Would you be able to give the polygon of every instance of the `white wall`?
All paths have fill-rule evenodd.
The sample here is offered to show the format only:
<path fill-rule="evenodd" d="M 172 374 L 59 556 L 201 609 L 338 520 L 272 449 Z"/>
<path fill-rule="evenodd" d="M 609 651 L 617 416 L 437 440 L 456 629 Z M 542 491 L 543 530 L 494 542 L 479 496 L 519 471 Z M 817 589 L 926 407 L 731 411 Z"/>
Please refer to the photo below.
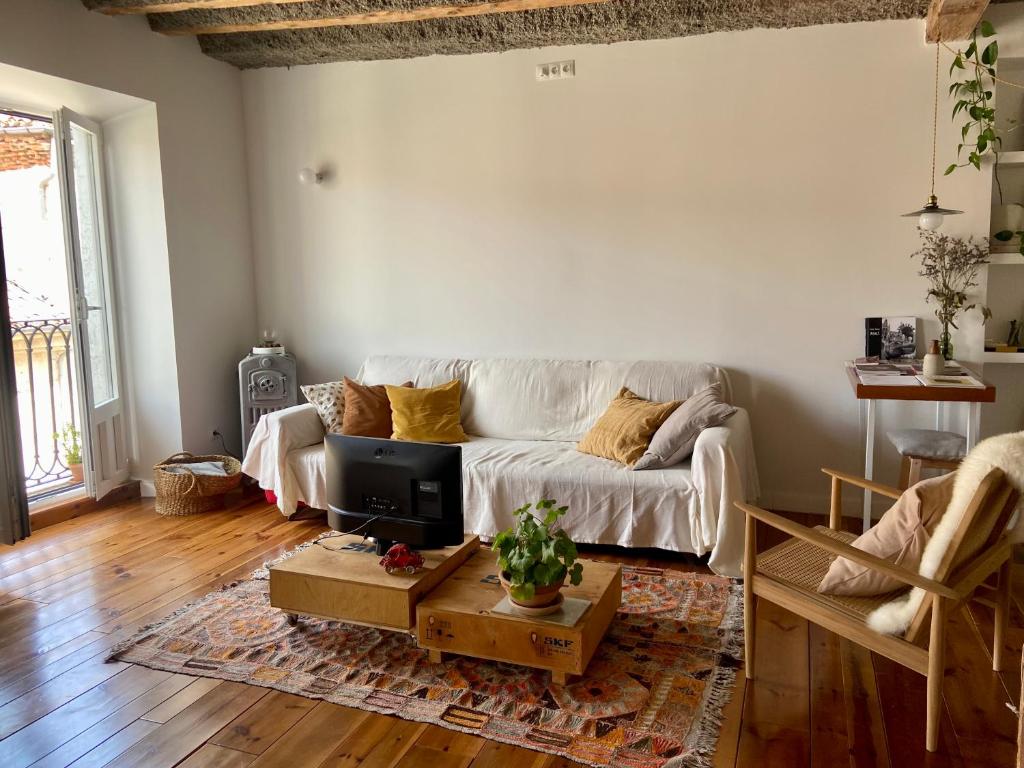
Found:
<path fill-rule="evenodd" d="M 119 300 L 119 316 L 123 367 L 126 372 L 128 415 L 131 438 L 129 453 L 133 460 L 133 475 L 149 482 L 153 465 L 181 449 L 182 441 L 182 416 L 178 399 L 179 379 L 175 349 L 175 339 L 156 106 L 150 104 L 105 121 L 103 125 L 108 171 L 108 197 Z"/>
<path fill-rule="evenodd" d="M 923 43 L 923 20 L 719 34 L 675 40 L 253 71 L 244 74 L 259 321 L 276 328 L 299 357 L 303 383 L 352 375 L 367 353 L 479 356 L 705 360 L 731 369 L 740 402 L 751 410 L 766 503 L 799 510 L 819 507 L 828 490 L 819 466 L 862 467 L 856 407 L 841 362 L 862 353 L 864 316 L 906 313 L 924 318 L 927 338 L 937 337 L 937 326 L 910 253 L 918 247 L 914 222 L 898 215 L 922 205 L 928 192 L 934 51 Z M 989 192 L 982 174 L 961 172 L 937 182 L 942 203 L 969 211 L 947 222 L 947 231 L 982 234 Z M 933 423 L 932 408 L 883 403 L 881 424 Z M 534 81 L 536 63 L 575 58 L 577 79 L 550 83 Z M 332 165 L 335 178 L 320 187 L 301 187 L 295 179 L 299 167 Z M 958 140 L 943 103 L 940 120 L 940 174 Z M 895 457 L 890 451 L 879 458 L 883 476 L 895 480 Z M 959 346 L 982 333 L 972 317 Z"/>
<path fill-rule="evenodd" d="M 144 18 L 113 18 L 86 11 L 81 3 L 70 0 L 6 0 L 0 10 L 0 62 L 141 98 L 157 105 L 160 160 L 181 427 L 180 445 L 197 453 L 219 448 L 210 433 L 219 427 L 236 450 L 240 447 L 237 387 L 235 365 L 256 333 L 246 168 L 244 150 L 245 137 L 239 71 L 201 55 L 194 39 L 171 39 L 151 33 Z M 151 309 L 155 318 L 160 304 Z"/>

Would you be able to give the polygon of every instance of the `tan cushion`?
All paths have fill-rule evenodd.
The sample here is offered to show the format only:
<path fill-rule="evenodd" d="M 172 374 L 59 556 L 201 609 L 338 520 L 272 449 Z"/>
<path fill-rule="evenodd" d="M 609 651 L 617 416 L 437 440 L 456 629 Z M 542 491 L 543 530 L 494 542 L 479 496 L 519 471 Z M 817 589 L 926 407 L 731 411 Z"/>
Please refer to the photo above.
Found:
<path fill-rule="evenodd" d="M 604 413 L 578 444 L 577 449 L 581 452 L 613 460 L 631 467 L 644 454 L 654 433 L 680 405 L 682 401 L 652 402 L 642 398 L 623 387 Z"/>
<path fill-rule="evenodd" d="M 392 439 L 422 442 L 450 443 L 465 442 L 468 438 L 461 425 L 461 384 L 459 380 L 453 380 L 440 386 L 422 389 L 386 385 L 387 394 L 391 404 L 393 427 Z"/>
<path fill-rule="evenodd" d="M 901 496 L 874 526 L 851 543 L 854 547 L 894 563 L 915 573 L 919 570 L 922 553 L 951 499 L 955 474 L 951 473 L 939 477 L 925 479 L 903 492 Z M 852 596 L 879 595 L 906 588 L 904 583 L 842 557 L 833 561 L 818 587 L 819 593 Z"/>
<path fill-rule="evenodd" d="M 736 407 L 722 402 L 720 383 L 714 383 L 686 399 L 664 422 L 654 434 L 647 449 L 634 466 L 634 470 L 667 468 L 683 461 L 692 454 L 697 438 L 704 429 L 719 426 L 736 412 Z"/>
<path fill-rule="evenodd" d="M 330 433 L 341 433 L 343 428 L 344 400 L 344 381 L 337 381 L 320 384 L 300 386 L 300 390 L 310 404 L 315 406 L 326 431 Z"/>
<path fill-rule="evenodd" d="M 344 405 L 342 421 L 342 434 L 349 435 L 383 438 L 390 438 L 393 432 L 391 406 L 385 385 L 363 385 L 345 376 L 344 381 Z M 400 386 L 404 387 L 412 387 L 412 382 L 408 381 Z"/>

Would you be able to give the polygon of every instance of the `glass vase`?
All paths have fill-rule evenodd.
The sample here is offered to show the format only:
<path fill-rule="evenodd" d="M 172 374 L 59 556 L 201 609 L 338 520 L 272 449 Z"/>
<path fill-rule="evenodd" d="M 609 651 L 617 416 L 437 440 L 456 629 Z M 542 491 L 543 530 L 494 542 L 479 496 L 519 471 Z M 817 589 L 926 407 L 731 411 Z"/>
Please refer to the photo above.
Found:
<path fill-rule="evenodd" d="M 944 359 L 948 361 L 953 359 L 954 354 L 954 350 L 951 333 L 950 334 L 949 325 L 944 324 L 939 341 L 939 349 Z"/>

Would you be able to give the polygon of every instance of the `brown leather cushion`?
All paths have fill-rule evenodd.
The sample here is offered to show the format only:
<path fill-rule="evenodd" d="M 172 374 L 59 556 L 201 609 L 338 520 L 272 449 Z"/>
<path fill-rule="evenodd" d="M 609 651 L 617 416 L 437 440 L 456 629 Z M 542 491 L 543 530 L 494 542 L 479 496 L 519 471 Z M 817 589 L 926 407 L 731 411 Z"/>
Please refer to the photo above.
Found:
<path fill-rule="evenodd" d="M 366 386 L 345 376 L 344 381 L 344 410 L 342 422 L 342 434 L 348 435 L 383 438 L 390 438 L 392 434 L 392 415 L 391 406 L 385 385 Z M 412 387 L 411 380 L 400 385 L 404 387 Z"/>

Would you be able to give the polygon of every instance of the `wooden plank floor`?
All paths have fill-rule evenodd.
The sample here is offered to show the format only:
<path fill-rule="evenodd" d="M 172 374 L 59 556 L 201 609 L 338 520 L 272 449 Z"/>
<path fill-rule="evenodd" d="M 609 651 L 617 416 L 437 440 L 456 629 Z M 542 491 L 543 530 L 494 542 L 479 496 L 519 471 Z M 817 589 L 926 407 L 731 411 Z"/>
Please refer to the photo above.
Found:
<path fill-rule="evenodd" d="M 253 569 L 325 529 L 321 521 L 286 522 L 273 507 L 251 498 L 226 511 L 185 518 L 160 518 L 147 500 L 132 502 L 54 525 L 11 548 L 0 549 L 0 767 L 236 767 L 489 768 L 565 768 L 568 761 L 458 733 L 256 687 L 151 670 L 129 664 L 103 662 L 110 648 L 142 627 L 227 582 L 246 577 Z M 1015 600 L 1008 672 L 996 675 L 989 670 L 993 609 L 981 599 L 953 618 L 940 752 L 924 753 L 924 679 L 765 602 L 757 614 L 759 680 L 746 686 L 741 675 L 726 713 L 714 767 L 741 766 L 990 766 L 1005 768 L 1014 765 L 1016 720 L 1005 704 L 1018 700 L 1020 680 L 1018 661 L 1024 639 L 1024 614 Z M 585 556 L 688 570 L 707 570 L 690 557 L 590 547 Z"/>

